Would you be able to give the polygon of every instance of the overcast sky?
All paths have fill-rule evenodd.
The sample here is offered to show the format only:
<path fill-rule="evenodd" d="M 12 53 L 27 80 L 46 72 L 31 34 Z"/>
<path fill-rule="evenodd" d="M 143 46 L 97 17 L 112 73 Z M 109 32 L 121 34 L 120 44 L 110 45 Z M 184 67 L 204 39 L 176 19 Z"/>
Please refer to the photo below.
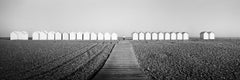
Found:
<path fill-rule="evenodd" d="M 217 37 L 240 37 L 240 0 L 0 0 L 0 36 L 9 36 L 9 33 L 13 31 L 28 31 L 31 35 L 33 31 L 47 30 L 48 31 L 73 32 L 83 32 L 87 31 L 92 32 L 115 32 L 122 36 L 125 35 L 130 36 L 132 32 L 137 32 L 141 31 L 146 32 L 173 32 L 189 32 L 190 36 L 194 36 L 198 37 L 201 31 L 211 31 L 215 32 Z"/>

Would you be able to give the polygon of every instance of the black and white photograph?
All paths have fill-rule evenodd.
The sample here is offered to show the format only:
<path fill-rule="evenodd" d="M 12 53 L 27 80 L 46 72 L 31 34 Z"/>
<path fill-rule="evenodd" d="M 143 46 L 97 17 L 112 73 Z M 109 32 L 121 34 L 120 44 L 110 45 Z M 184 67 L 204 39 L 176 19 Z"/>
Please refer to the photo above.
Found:
<path fill-rule="evenodd" d="M 0 80 L 240 80 L 240 0 L 0 0 Z"/>

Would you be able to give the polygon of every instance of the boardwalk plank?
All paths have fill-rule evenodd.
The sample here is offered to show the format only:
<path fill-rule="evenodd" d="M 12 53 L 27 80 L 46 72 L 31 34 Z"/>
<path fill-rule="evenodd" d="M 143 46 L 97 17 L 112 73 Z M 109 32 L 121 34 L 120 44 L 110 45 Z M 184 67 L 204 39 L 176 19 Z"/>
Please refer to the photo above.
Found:
<path fill-rule="evenodd" d="M 97 74 L 93 79 L 94 80 L 148 80 L 148 78 L 141 70 L 137 61 L 136 57 L 134 53 L 131 45 L 129 41 L 120 41 L 118 45 L 113 49 L 113 51 L 103 67 Z"/>

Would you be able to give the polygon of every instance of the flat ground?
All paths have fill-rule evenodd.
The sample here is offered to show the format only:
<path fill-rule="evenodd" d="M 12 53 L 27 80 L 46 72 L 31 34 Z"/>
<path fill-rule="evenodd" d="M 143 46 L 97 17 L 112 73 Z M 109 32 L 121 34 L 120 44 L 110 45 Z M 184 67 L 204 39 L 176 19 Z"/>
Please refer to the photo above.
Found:
<path fill-rule="evenodd" d="M 137 57 L 139 64 L 143 70 L 144 70 L 147 75 L 150 75 L 153 80 L 211 80 L 240 80 L 240 44 L 240 40 L 238 39 L 224 39 L 208 40 L 204 40 L 194 39 L 196 40 L 180 41 L 131 41 L 135 54 Z"/>
<path fill-rule="evenodd" d="M 57 41 L 31 40 L 0 40 L 0 80 L 67 80 L 65 79 L 72 80 L 86 80 L 90 78 L 95 72 L 99 70 L 107 59 L 114 46 L 117 41 L 67 41 L 61 40 Z"/>
<path fill-rule="evenodd" d="M 129 41 L 120 41 L 118 45 L 113 49 L 113 51 L 103 67 L 97 74 L 93 79 L 94 80 L 146 80 L 148 79 L 146 75 L 141 70 L 135 55 L 133 51 L 133 49 Z"/>

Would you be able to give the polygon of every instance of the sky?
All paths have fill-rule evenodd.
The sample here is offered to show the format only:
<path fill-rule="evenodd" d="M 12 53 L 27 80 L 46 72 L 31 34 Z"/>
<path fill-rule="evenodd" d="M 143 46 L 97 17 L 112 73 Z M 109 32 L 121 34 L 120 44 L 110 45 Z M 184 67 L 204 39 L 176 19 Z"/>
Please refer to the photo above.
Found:
<path fill-rule="evenodd" d="M 131 32 L 187 32 L 193 37 L 199 37 L 199 33 L 202 31 L 211 31 L 215 32 L 216 37 L 240 37 L 240 0 L 0 0 L 0 37 L 8 37 L 12 31 L 27 31 L 31 35 L 35 31 L 44 31 L 75 32 L 114 32 L 121 36 L 131 36 Z"/>

